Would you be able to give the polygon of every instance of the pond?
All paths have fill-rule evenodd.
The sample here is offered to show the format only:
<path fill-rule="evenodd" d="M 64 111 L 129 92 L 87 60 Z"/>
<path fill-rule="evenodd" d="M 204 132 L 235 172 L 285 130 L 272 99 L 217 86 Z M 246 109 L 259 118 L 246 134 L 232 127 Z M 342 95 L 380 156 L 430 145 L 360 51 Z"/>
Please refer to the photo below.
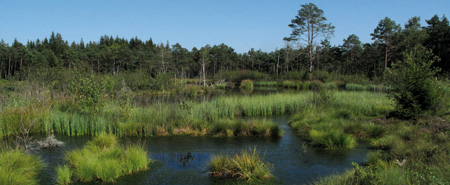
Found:
<path fill-rule="evenodd" d="M 140 143 L 145 147 L 153 162 L 149 166 L 149 170 L 119 178 L 114 184 L 120 185 L 133 184 L 234 184 L 234 181 L 213 178 L 209 176 L 207 166 L 211 157 L 220 154 L 234 154 L 242 150 L 252 149 L 256 147 L 266 162 L 273 164 L 274 183 L 281 184 L 309 184 L 314 180 L 321 176 L 342 172 L 352 167 L 351 162 L 364 163 L 369 149 L 361 144 L 352 150 L 344 152 L 334 152 L 309 148 L 305 145 L 303 140 L 297 136 L 288 125 L 288 116 L 270 117 L 284 130 L 284 136 L 279 139 L 270 139 L 247 137 L 205 137 L 171 136 L 140 138 L 122 138 L 122 144 L 132 143 Z M 41 184 L 53 184 L 54 170 L 56 165 L 64 164 L 64 158 L 65 152 L 82 147 L 92 137 L 84 136 L 73 137 L 58 135 L 57 139 L 66 143 L 64 147 L 51 150 L 38 150 L 34 152 L 44 160 L 46 166 L 40 177 Z M 81 183 L 74 184 L 96 184 L 94 183 Z"/>

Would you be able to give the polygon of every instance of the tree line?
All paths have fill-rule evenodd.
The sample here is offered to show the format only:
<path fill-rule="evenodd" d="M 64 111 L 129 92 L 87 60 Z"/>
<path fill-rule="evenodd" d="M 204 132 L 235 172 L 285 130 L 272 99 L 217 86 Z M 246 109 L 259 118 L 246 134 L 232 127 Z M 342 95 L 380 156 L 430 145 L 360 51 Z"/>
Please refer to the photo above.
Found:
<path fill-rule="evenodd" d="M 426 26 L 421 26 L 419 17 L 412 17 L 403 27 L 387 17 L 379 21 L 372 35 L 373 43 L 362 43 L 357 35 L 351 34 L 345 39 L 341 45 L 331 46 L 329 39 L 335 27 L 327 23 L 322 11 L 313 4 L 305 4 L 289 25 L 293 30 L 291 36 L 284 39 L 286 43 L 285 47 L 268 52 L 253 49 L 244 53 L 238 53 L 231 47 L 223 44 L 198 48 L 186 49 L 178 43 L 171 45 L 167 43 L 154 43 L 151 38 L 147 40 L 142 40 L 136 37 L 129 40 L 122 38 L 103 35 L 98 42 L 91 41 L 86 44 L 82 39 L 79 43 L 65 41 L 60 33 L 52 33 L 50 37 L 42 40 L 29 41 L 25 44 L 16 40 L 10 45 L 0 40 L 0 77 L 4 79 L 13 79 L 24 80 L 30 72 L 48 68 L 65 68 L 70 69 L 80 66 L 86 67 L 93 73 L 110 74 L 115 75 L 121 73 L 138 71 L 154 77 L 159 74 L 169 73 L 182 78 L 213 76 L 222 71 L 249 70 L 273 74 L 279 74 L 294 71 L 307 71 L 312 72 L 317 70 L 340 74 L 360 74 L 372 78 L 382 77 L 385 70 L 395 63 L 402 60 L 402 53 L 409 51 L 418 45 L 422 45 L 441 59 L 433 64 L 441 69 L 441 74 L 447 74 L 450 70 L 450 29 L 449 22 L 445 16 L 440 18 L 436 15 L 426 21 Z M 309 15 L 306 11 L 316 11 L 316 15 L 319 19 L 310 18 L 309 22 L 304 16 Z M 312 36 L 308 31 L 318 31 Z"/>

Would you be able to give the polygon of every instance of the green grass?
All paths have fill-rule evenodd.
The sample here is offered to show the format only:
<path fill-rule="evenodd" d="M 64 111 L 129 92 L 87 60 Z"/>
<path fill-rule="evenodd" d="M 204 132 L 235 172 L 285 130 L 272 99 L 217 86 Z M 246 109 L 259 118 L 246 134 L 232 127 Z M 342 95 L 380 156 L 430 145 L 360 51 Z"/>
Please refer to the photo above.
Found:
<path fill-rule="evenodd" d="M 238 154 L 236 154 L 232 157 L 223 155 L 214 156 L 211 160 L 211 164 L 209 166 L 210 174 L 214 177 L 221 177 L 233 179 L 252 181 L 257 180 L 269 179 L 274 178 L 270 171 L 271 165 L 264 162 L 260 155 L 255 149 L 252 151 L 245 151 L 245 150 Z"/>
<path fill-rule="evenodd" d="M 7 151 L 0 151 L 0 184 L 5 185 L 35 185 L 39 184 L 37 178 L 39 171 L 43 168 L 43 164 L 38 157 L 31 155 L 19 150 L 9 150 Z"/>
<path fill-rule="evenodd" d="M 322 177 L 315 182 L 315 184 L 416 184 L 448 184 L 450 181 L 448 174 L 450 173 L 450 163 L 448 159 L 450 155 L 450 143 L 448 126 L 450 122 L 449 117 L 442 117 L 438 118 L 430 117 L 426 117 L 415 120 L 400 120 L 394 119 L 378 118 L 375 123 L 365 123 L 361 128 L 367 132 L 367 139 L 373 151 L 368 154 L 366 166 L 364 167 L 356 166 L 351 170 L 344 173 L 326 177 Z"/>
<path fill-rule="evenodd" d="M 371 85 L 353 84 L 349 83 L 345 85 L 345 90 L 352 91 L 364 91 L 381 92 L 387 92 L 391 90 L 392 89 L 388 87 L 383 85 L 379 85 L 369 84 Z"/>
<path fill-rule="evenodd" d="M 278 86 L 278 82 L 276 81 L 258 81 L 254 83 L 255 86 L 268 87 L 274 87 Z"/>
<path fill-rule="evenodd" d="M 75 150 L 67 153 L 66 158 L 75 178 L 83 182 L 88 182 L 98 180 L 105 182 L 114 182 L 118 177 L 147 169 L 150 162 L 146 152 L 142 147 L 136 146 L 122 147 L 117 145 L 115 136 L 111 135 L 100 135 L 91 141 L 83 148 L 79 150 Z"/>
<path fill-rule="evenodd" d="M 354 148 L 356 144 L 356 140 L 351 135 L 343 133 L 344 132 L 337 130 L 319 131 L 312 129 L 309 134 L 312 141 L 311 144 L 314 146 L 316 146 L 328 149 L 352 149 Z"/>
<path fill-rule="evenodd" d="M 210 126 L 210 135 L 219 136 L 245 136 L 266 137 L 281 137 L 283 133 L 281 128 L 276 124 L 271 121 L 264 119 L 239 120 L 238 120 L 221 119 L 213 121 Z"/>
<path fill-rule="evenodd" d="M 332 96 L 326 101 L 314 106 L 312 105 L 293 115 L 290 121 L 290 126 L 296 130 L 301 137 L 310 141 L 310 145 L 321 148 L 332 149 L 351 149 L 355 147 L 356 143 L 356 139 L 362 139 L 377 138 L 383 135 L 385 131 L 383 126 L 372 123 L 368 119 L 383 117 L 393 108 L 388 98 L 383 94 L 367 92 L 332 92 Z"/>
<path fill-rule="evenodd" d="M 253 80 L 248 80 L 249 79 L 245 80 L 242 80 L 240 84 L 240 88 L 241 90 L 245 90 L 249 91 L 253 90 L 253 86 L 254 86 Z"/>
<path fill-rule="evenodd" d="M 251 117 L 294 114 L 314 107 L 313 93 L 309 91 L 303 91 L 299 93 L 281 93 L 266 95 L 238 96 L 218 97 L 206 102 L 198 103 L 189 101 L 176 104 L 156 103 L 144 107 L 124 106 L 115 101 L 108 101 L 99 114 L 91 115 L 78 112 L 76 108 L 71 108 L 71 102 L 57 101 L 50 106 L 42 106 L 34 105 L 5 108 L 0 114 L 0 132 L 2 136 L 15 135 L 19 133 L 20 120 L 29 120 L 24 123 L 34 123 L 32 133 L 40 133 L 45 134 L 54 133 L 74 136 L 81 135 L 90 135 L 94 136 L 104 133 L 108 133 L 120 136 L 144 136 L 167 135 L 209 135 L 214 132 L 210 130 L 217 120 Z M 392 109 L 390 102 L 383 94 L 367 92 L 335 92 L 332 101 L 328 102 L 326 106 L 347 110 L 347 116 L 379 117 Z M 220 135 L 241 135 L 232 130 Z M 256 136 L 261 136 L 261 134 L 252 134 Z M 259 125 L 253 128 L 260 129 Z"/>
<path fill-rule="evenodd" d="M 56 184 L 61 185 L 67 185 L 71 183 L 72 182 L 71 178 L 72 176 L 72 172 L 68 166 L 66 165 L 62 166 L 57 166 L 56 169 Z"/>

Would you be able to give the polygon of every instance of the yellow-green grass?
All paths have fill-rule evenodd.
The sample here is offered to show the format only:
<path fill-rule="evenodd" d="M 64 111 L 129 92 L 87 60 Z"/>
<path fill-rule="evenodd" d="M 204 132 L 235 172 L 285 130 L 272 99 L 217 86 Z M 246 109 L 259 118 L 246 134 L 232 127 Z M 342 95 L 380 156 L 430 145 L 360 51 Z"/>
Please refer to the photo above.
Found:
<path fill-rule="evenodd" d="M 249 90 L 247 91 L 253 90 L 253 86 L 254 86 L 253 80 L 248 80 L 249 79 L 245 80 L 242 80 L 240 84 L 241 91 L 242 90 Z"/>
<path fill-rule="evenodd" d="M 374 150 L 368 154 L 366 165 L 365 167 L 356 166 L 353 170 L 340 174 L 321 178 L 314 184 L 416 184 L 448 184 L 450 178 L 448 175 L 450 172 L 450 163 L 448 159 L 450 155 L 450 139 L 448 129 L 449 119 L 444 117 L 437 118 L 429 117 L 418 120 L 400 120 L 380 118 L 373 125 L 382 124 L 384 131 L 377 137 L 372 137 L 368 138 L 370 146 Z"/>
<path fill-rule="evenodd" d="M 268 137 L 281 137 L 283 133 L 281 128 L 277 125 L 271 121 L 264 119 L 240 120 L 221 119 L 215 121 L 210 125 L 210 129 L 211 135 L 220 136 L 247 136 Z"/>
<path fill-rule="evenodd" d="M 5 185 L 35 185 L 39 184 L 38 181 L 37 176 L 39 172 L 43 167 L 43 164 L 38 157 L 32 155 L 20 150 L 10 150 L 6 151 L 0 151 L 0 184 Z"/>
<path fill-rule="evenodd" d="M 211 134 L 210 129 L 215 121 L 223 119 L 234 119 L 238 117 L 247 117 L 281 115 L 292 114 L 310 109 L 315 106 L 313 102 L 313 93 L 308 91 L 297 93 L 281 93 L 266 95 L 240 96 L 218 97 L 212 100 L 201 103 L 191 102 L 179 104 L 158 103 L 143 107 L 125 106 L 113 101 L 107 103 L 103 109 L 96 115 L 85 114 L 72 110 L 69 105 L 59 106 L 57 101 L 54 106 L 42 106 L 32 105 L 19 107 L 7 108 L 0 112 L 0 134 L 4 136 L 20 134 L 19 123 L 31 123 L 31 133 L 56 133 L 68 135 L 97 135 L 103 133 L 110 133 L 119 136 L 145 136 L 183 134 L 192 135 L 206 135 Z M 333 100 L 324 105 L 337 109 L 345 109 L 348 115 L 354 117 L 378 117 L 392 110 L 391 102 L 383 94 L 366 92 L 335 92 Z"/>
<path fill-rule="evenodd" d="M 147 153 L 141 146 L 134 146 L 122 147 L 117 145 L 115 136 L 111 135 L 104 135 L 102 134 L 91 141 L 82 149 L 72 151 L 67 153 L 66 158 L 75 178 L 83 182 L 87 182 L 99 180 L 105 182 L 113 182 L 121 176 L 147 169 L 150 162 L 150 157 L 149 159 Z"/>
<path fill-rule="evenodd" d="M 72 172 L 68 166 L 66 165 L 62 166 L 57 166 L 55 172 L 56 170 L 56 184 L 61 185 L 67 185 L 71 183 L 72 182 L 71 177 L 72 179 Z"/>
<path fill-rule="evenodd" d="M 302 137 L 310 141 L 310 145 L 328 149 L 352 149 L 356 144 L 356 139 L 365 139 L 381 137 L 385 132 L 383 126 L 369 122 L 369 119 L 382 117 L 393 109 L 390 100 L 383 94 L 367 92 L 334 92 L 332 98 L 328 101 L 318 106 L 311 106 L 292 116 L 290 124 Z"/>
<path fill-rule="evenodd" d="M 225 155 L 221 155 L 215 156 L 211 158 L 211 162 L 209 166 L 210 174 L 214 177 L 220 177 L 234 179 L 251 181 L 256 180 L 260 180 L 269 179 L 273 178 L 273 176 L 270 171 L 271 171 L 271 164 L 265 163 L 255 148 L 253 151 L 248 151 L 244 150 L 240 153 L 236 154 L 232 157 Z"/>

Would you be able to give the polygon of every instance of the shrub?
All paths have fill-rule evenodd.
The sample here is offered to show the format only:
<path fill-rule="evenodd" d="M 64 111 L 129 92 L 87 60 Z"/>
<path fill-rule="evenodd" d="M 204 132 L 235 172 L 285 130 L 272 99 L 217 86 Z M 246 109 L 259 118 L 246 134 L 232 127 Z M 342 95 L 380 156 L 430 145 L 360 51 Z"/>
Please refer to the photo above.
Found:
<path fill-rule="evenodd" d="M 399 63 L 395 65 L 394 64 L 392 69 L 388 70 L 387 77 L 387 83 L 393 88 L 389 93 L 390 97 L 395 101 L 396 105 L 395 115 L 401 118 L 405 118 L 407 119 L 416 117 L 428 111 L 432 111 L 437 109 L 440 96 L 439 91 L 439 87 L 434 77 L 438 71 L 432 67 L 434 61 L 438 60 L 432 53 L 422 46 L 417 46 L 413 51 L 404 54 L 405 61 Z"/>
<path fill-rule="evenodd" d="M 242 90 L 246 90 L 249 91 L 253 90 L 253 81 L 251 80 L 242 80 L 241 84 L 240 82 L 240 87 Z"/>
<path fill-rule="evenodd" d="M 72 81 L 69 86 L 70 93 L 75 100 L 75 102 L 79 102 L 82 108 L 82 112 L 94 113 L 98 112 L 104 105 L 104 100 L 103 96 L 104 88 L 104 83 L 101 81 L 97 81 L 93 75 L 86 77 L 82 77 L 79 75 L 75 75 Z"/>
<path fill-rule="evenodd" d="M 238 70 L 236 71 L 221 71 L 215 76 L 219 76 L 226 80 L 226 81 L 238 84 L 243 80 L 247 79 L 255 81 L 267 80 L 269 77 L 269 75 L 265 73 L 262 73 L 257 71 L 243 70 Z"/>

